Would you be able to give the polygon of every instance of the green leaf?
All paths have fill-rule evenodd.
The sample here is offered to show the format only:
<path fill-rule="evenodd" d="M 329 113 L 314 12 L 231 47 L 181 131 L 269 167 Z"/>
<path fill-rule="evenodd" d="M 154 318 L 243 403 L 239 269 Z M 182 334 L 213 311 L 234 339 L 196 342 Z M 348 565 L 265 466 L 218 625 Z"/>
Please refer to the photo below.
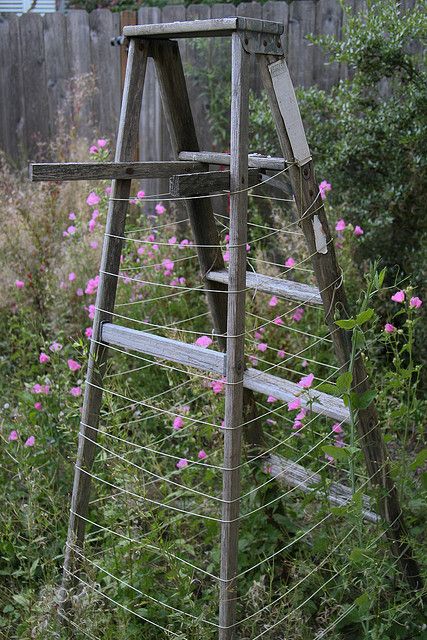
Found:
<path fill-rule="evenodd" d="M 379 288 L 381 288 L 384 282 L 385 277 L 387 269 L 386 267 L 384 268 L 383 268 L 379 274 L 378 278 L 378 282 Z"/>
<path fill-rule="evenodd" d="M 349 330 L 354 328 L 357 324 L 355 320 L 353 319 L 349 319 L 345 320 L 336 320 L 335 323 L 337 326 L 343 329 Z"/>
<path fill-rule="evenodd" d="M 316 386 L 316 391 L 318 391 L 332 395 L 336 396 L 340 394 L 339 393 L 336 386 L 325 382 L 326 383 L 320 383 L 322 384 Z"/>
<path fill-rule="evenodd" d="M 356 316 L 356 323 L 359 327 L 365 323 L 371 319 L 374 313 L 374 308 L 370 308 L 360 313 Z"/>
<path fill-rule="evenodd" d="M 367 592 L 365 592 L 356 598 L 354 602 L 355 602 L 362 613 L 367 613 L 369 610 L 372 602 L 371 598 Z"/>
<path fill-rule="evenodd" d="M 353 378 L 352 372 L 348 371 L 339 376 L 336 381 L 336 385 L 340 393 L 344 394 L 349 392 Z"/>
<path fill-rule="evenodd" d="M 415 470 L 420 467 L 426 462 L 427 458 L 427 448 L 425 448 L 419 452 L 416 456 L 414 460 L 411 464 L 410 466 L 411 470 Z"/>
<path fill-rule="evenodd" d="M 332 445 L 326 445 L 321 447 L 322 451 L 338 460 L 348 460 L 349 456 L 349 453 L 345 447 L 336 447 Z"/>
<path fill-rule="evenodd" d="M 353 332 L 353 334 L 352 339 L 355 346 L 356 350 L 360 350 L 364 348 L 365 344 L 365 338 L 364 334 L 362 330 L 358 328 L 356 328 Z"/>
<path fill-rule="evenodd" d="M 352 393 L 350 397 L 351 403 L 353 408 L 358 409 L 367 409 L 370 405 L 374 399 L 376 395 L 376 390 L 369 390 L 361 394 L 356 393 Z"/>

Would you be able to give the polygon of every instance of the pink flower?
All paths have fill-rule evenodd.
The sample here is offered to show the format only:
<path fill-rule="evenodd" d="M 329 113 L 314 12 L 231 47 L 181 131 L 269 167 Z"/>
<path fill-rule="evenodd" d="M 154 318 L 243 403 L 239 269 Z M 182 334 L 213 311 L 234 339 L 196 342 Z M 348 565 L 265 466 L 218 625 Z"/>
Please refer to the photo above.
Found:
<path fill-rule="evenodd" d="M 137 192 L 137 198 L 141 199 L 145 197 L 145 192 L 142 190 L 141 190 Z"/>
<path fill-rule="evenodd" d="M 346 222 L 343 220 L 345 219 L 341 219 L 337 221 L 335 228 L 336 231 L 340 232 L 344 231 L 346 227 Z"/>
<path fill-rule="evenodd" d="M 290 257 L 285 261 L 284 266 L 288 268 L 292 268 L 295 266 L 296 262 L 292 257 Z"/>
<path fill-rule="evenodd" d="M 87 338 L 91 338 L 92 336 L 92 331 L 93 333 L 92 327 L 87 327 L 85 330 L 85 335 Z"/>
<path fill-rule="evenodd" d="M 184 421 L 182 417 L 178 416 L 174 418 L 173 423 L 173 428 L 176 430 L 178 430 L 182 428 L 184 424 Z"/>
<path fill-rule="evenodd" d="M 98 138 L 97 143 L 100 148 L 104 148 L 107 144 L 108 141 L 105 139 L 99 139 Z"/>
<path fill-rule="evenodd" d="M 223 257 L 224 262 L 229 262 L 230 258 L 230 253 L 228 249 L 224 252 Z"/>
<path fill-rule="evenodd" d="M 307 412 L 305 408 L 301 408 L 300 412 L 296 415 L 295 420 L 297 420 L 299 421 L 305 418 Z"/>
<path fill-rule="evenodd" d="M 42 403 L 40 402 L 36 402 L 34 403 L 34 407 L 37 411 L 41 411 L 42 409 Z"/>
<path fill-rule="evenodd" d="M 290 411 L 299 409 L 301 406 L 301 402 L 300 398 L 295 398 L 289 402 L 288 403 L 288 410 Z"/>
<path fill-rule="evenodd" d="M 384 331 L 389 334 L 394 332 L 396 329 L 396 328 L 393 324 L 389 323 L 386 323 L 384 327 Z"/>
<path fill-rule="evenodd" d="M 39 383 L 35 383 L 37 384 L 34 384 L 31 390 L 33 394 L 43 394 L 48 395 L 50 391 L 50 386 L 48 385 L 40 385 Z"/>
<path fill-rule="evenodd" d="M 171 245 L 175 245 L 177 241 L 177 238 L 174 236 L 172 236 L 172 237 L 168 239 L 168 244 Z"/>
<path fill-rule="evenodd" d="M 88 197 L 87 196 L 86 203 L 90 206 L 95 206 L 100 203 L 100 198 L 95 192 L 91 192 Z"/>
<path fill-rule="evenodd" d="M 76 216 L 74 212 L 70 212 L 68 218 L 72 221 L 76 220 Z"/>
<path fill-rule="evenodd" d="M 184 247 L 189 245 L 190 243 L 191 242 L 187 239 L 183 239 L 179 244 L 180 247 Z"/>
<path fill-rule="evenodd" d="M 278 316 L 274 318 L 273 323 L 276 325 L 280 326 L 284 324 L 284 322 L 281 316 Z"/>
<path fill-rule="evenodd" d="M 96 220 L 92 219 L 88 221 L 88 228 L 91 233 L 92 233 L 96 226 Z"/>
<path fill-rule="evenodd" d="M 39 356 L 39 362 L 42 364 L 44 364 L 50 361 L 50 357 L 46 354 L 47 353 L 41 352 Z"/>
<path fill-rule="evenodd" d="M 90 243 L 90 247 L 93 249 L 97 249 L 98 247 L 98 242 L 96 241 L 91 241 Z"/>
<path fill-rule="evenodd" d="M 94 209 L 92 212 L 91 218 L 94 220 L 98 217 L 99 217 L 100 213 L 99 215 L 99 211 L 98 209 Z"/>
<path fill-rule="evenodd" d="M 112 190 L 111 186 L 107 186 L 105 189 L 105 194 L 107 195 L 111 195 Z"/>
<path fill-rule="evenodd" d="M 99 284 L 99 275 L 98 275 L 94 278 L 89 279 L 86 285 L 85 293 L 91 295 L 95 293 Z"/>
<path fill-rule="evenodd" d="M 94 319 L 95 313 L 95 306 L 96 305 L 92 304 L 87 307 L 88 315 L 89 319 L 92 320 Z"/>
<path fill-rule="evenodd" d="M 82 297 L 84 294 L 84 292 L 82 288 L 78 288 L 76 291 L 76 295 L 79 297 Z"/>
<path fill-rule="evenodd" d="M 282 349 L 280 350 L 278 350 L 277 355 L 279 358 L 283 359 L 285 356 L 286 355 L 284 350 Z"/>
<path fill-rule="evenodd" d="M 258 365 L 258 358 L 252 355 L 249 355 L 248 357 L 251 364 L 255 367 Z"/>
<path fill-rule="evenodd" d="M 210 386 L 214 393 L 214 394 L 218 394 L 222 392 L 224 388 L 224 380 L 215 380 L 210 382 Z"/>
<path fill-rule="evenodd" d="M 298 385 L 302 388 L 307 389 L 311 387 L 314 380 L 314 374 L 311 373 L 306 376 L 302 378 L 301 379 L 298 383 Z"/>
<path fill-rule="evenodd" d="M 70 394 L 75 397 L 77 397 L 81 396 L 82 392 L 82 390 L 80 386 L 75 386 L 77 387 L 72 387 L 70 390 Z"/>
<path fill-rule="evenodd" d="M 200 337 L 195 341 L 195 345 L 205 348 L 209 347 L 212 343 L 213 342 L 212 339 L 205 335 Z"/>
<path fill-rule="evenodd" d="M 181 459 L 176 463 L 176 467 L 179 469 L 182 469 L 188 466 L 188 460 L 186 459 Z"/>
<path fill-rule="evenodd" d="M 8 437 L 8 441 L 14 441 L 18 440 L 19 436 L 18 432 L 16 430 L 12 430 L 9 435 Z"/>
<path fill-rule="evenodd" d="M 404 302 L 405 298 L 405 292 L 402 290 L 400 290 L 391 296 L 391 300 L 395 302 L 402 303 Z"/>
<path fill-rule="evenodd" d="M 155 206 L 155 210 L 158 215 L 161 215 L 165 213 L 166 209 L 161 203 L 159 203 Z"/>
<path fill-rule="evenodd" d="M 79 363 L 72 359 L 68 359 L 67 362 L 70 371 L 74 372 L 78 371 L 81 367 L 81 366 Z"/>
<path fill-rule="evenodd" d="M 277 402 L 277 398 L 273 397 L 275 396 L 269 395 L 267 399 L 267 403 L 273 403 Z"/>
<path fill-rule="evenodd" d="M 338 423 L 336 423 L 332 425 L 332 432 L 337 434 L 341 434 L 343 433 L 343 429 L 341 425 Z"/>
<path fill-rule="evenodd" d="M 71 282 L 75 280 L 76 278 L 76 274 L 74 272 L 70 272 L 68 276 L 68 280 Z"/>
<path fill-rule="evenodd" d="M 333 464 L 335 460 L 333 457 L 328 454 L 325 454 L 325 457 L 327 461 L 331 464 Z"/>
<path fill-rule="evenodd" d="M 25 285 L 24 281 L 20 280 L 16 280 L 15 282 L 15 286 L 19 289 L 22 289 Z"/>
<path fill-rule="evenodd" d="M 264 352 L 266 351 L 268 347 L 267 343 L 260 343 L 257 345 L 257 349 L 262 352 Z"/>
<path fill-rule="evenodd" d="M 409 306 L 412 308 L 417 308 L 417 309 L 421 307 L 423 303 L 421 299 L 419 297 L 415 296 L 416 297 L 411 297 Z"/>
<path fill-rule="evenodd" d="M 301 421 L 297 420 L 295 420 L 292 427 L 293 430 L 301 430 L 299 429 L 303 428 L 303 423 Z"/>
<path fill-rule="evenodd" d="M 206 452 L 203 449 L 198 452 L 198 458 L 201 460 L 205 459 L 207 456 Z"/>
<path fill-rule="evenodd" d="M 67 229 L 65 233 L 67 235 L 74 235 L 76 231 L 76 227 L 74 225 L 70 225 Z"/>
<path fill-rule="evenodd" d="M 269 306 L 272 307 L 276 306 L 278 303 L 278 298 L 276 296 L 272 296 L 269 302 Z"/>
<path fill-rule="evenodd" d="M 30 436 L 26 441 L 24 445 L 26 447 L 33 447 L 35 443 L 35 438 L 34 436 Z"/>
<path fill-rule="evenodd" d="M 364 230 L 358 225 L 356 225 L 353 232 L 356 237 L 358 237 L 364 234 Z"/>
<path fill-rule="evenodd" d="M 53 351 L 51 352 L 56 352 L 61 350 L 62 349 L 62 345 L 59 342 L 55 341 L 49 346 L 49 350 Z"/>
<path fill-rule="evenodd" d="M 174 268 L 174 262 L 168 258 L 162 261 L 162 265 L 167 271 L 172 272 Z"/>
<path fill-rule="evenodd" d="M 89 152 L 91 154 L 96 154 L 98 152 L 98 148 L 94 145 L 92 145 L 91 147 L 90 145 Z"/>
<path fill-rule="evenodd" d="M 319 185 L 319 191 L 322 199 L 323 201 L 326 197 L 326 193 L 330 191 L 331 189 L 332 188 L 330 183 L 329 183 L 325 180 L 323 180 Z"/>

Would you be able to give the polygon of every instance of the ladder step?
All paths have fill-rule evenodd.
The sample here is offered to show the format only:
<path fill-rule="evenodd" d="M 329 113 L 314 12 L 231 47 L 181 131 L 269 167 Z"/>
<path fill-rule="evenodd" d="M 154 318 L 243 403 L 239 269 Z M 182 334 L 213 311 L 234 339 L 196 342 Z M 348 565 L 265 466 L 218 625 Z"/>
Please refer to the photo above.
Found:
<path fill-rule="evenodd" d="M 277 479 L 278 483 L 298 488 L 305 493 L 323 493 L 323 489 L 313 487 L 322 483 L 322 479 L 320 475 L 310 470 L 306 469 L 301 465 L 276 454 L 271 454 L 263 458 L 263 462 L 267 467 L 270 474 Z M 352 490 L 344 484 L 333 482 L 327 487 L 326 496 L 328 500 L 332 505 L 341 507 L 350 503 L 352 499 Z M 364 495 L 362 512 L 363 518 L 367 521 L 375 523 L 380 522 L 380 516 L 371 510 L 370 500 L 368 496 Z"/>
<path fill-rule="evenodd" d="M 196 151 L 181 151 L 178 156 L 180 160 L 198 162 L 215 165 L 230 165 L 231 159 L 230 154 L 204 151 L 194 152 Z M 283 170 L 286 166 L 284 158 L 263 156 L 256 154 L 248 154 L 248 166 L 253 168 L 266 169 L 277 171 Z"/>
<path fill-rule="evenodd" d="M 192 173 L 181 175 L 175 175 L 170 178 L 170 192 L 172 196 L 179 197 L 207 195 L 224 190 L 230 190 L 230 170 L 224 171 L 206 171 L 198 173 Z M 248 170 L 248 187 L 261 183 L 262 177 L 257 169 L 253 168 Z"/>
<path fill-rule="evenodd" d="M 196 20 L 183 22 L 179 22 L 125 26 L 122 33 L 126 37 L 133 37 L 138 36 L 146 38 L 180 38 L 189 36 L 196 37 L 216 37 L 229 36 L 235 31 L 249 31 L 259 33 L 271 34 L 281 36 L 284 30 L 283 24 L 251 18 L 239 17 L 228 17 L 203 20 Z"/>
<path fill-rule="evenodd" d="M 169 178 L 178 173 L 194 173 L 203 169 L 203 164 L 192 161 L 155 161 L 151 162 L 130 162 L 64 163 L 29 163 L 29 177 L 32 182 L 47 181 L 96 180 L 107 179 L 132 179 L 155 178 Z"/>
<path fill-rule="evenodd" d="M 226 357 L 224 353 L 148 333 L 109 323 L 102 323 L 101 332 L 100 342 L 139 352 L 211 373 L 224 375 Z M 315 390 L 307 390 L 302 393 L 302 389 L 297 384 L 255 369 L 247 369 L 244 375 L 244 386 L 253 391 L 272 396 L 283 402 L 288 402 L 299 395 L 302 407 L 307 407 L 315 413 L 329 417 L 340 422 L 350 422 L 349 411 L 341 399 Z"/>
<path fill-rule="evenodd" d="M 316 287 L 284 279 L 267 276 L 248 271 L 246 273 L 246 287 L 281 297 L 301 302 L 318 305 L 322 305 L 322 299 L 319 291 Z M 228 270 L 224 269 L 219 271 L 211 271 L 206 276 L 207 280 L 221 283 L 228 284 L 229 278 Z"/>

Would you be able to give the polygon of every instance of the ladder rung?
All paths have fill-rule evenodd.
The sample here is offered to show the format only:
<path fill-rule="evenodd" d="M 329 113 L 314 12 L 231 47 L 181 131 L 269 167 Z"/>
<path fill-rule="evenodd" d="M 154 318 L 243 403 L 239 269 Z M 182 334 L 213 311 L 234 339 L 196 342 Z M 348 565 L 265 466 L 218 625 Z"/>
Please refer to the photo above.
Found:
<path fill-rule="evenodd" d="M 270 474 L 277 479 L 279 483 L 285 484 L 299 489 L 305 493 L 324 493 L 324 488 L 313 487 L 321 484 L 322 480 L 320 474 L 314 472 L 306 469 L 301 465 L 276 454 L 271 454 L 263 458 L 263 464 L 267 466 Z M 340 483 L 333 482 L 326 488 L 326 496 L 329 502 L 335 506 L 345 506 L 351 502 L 353 495 L 351 488 Z M 364 495 L 362 514 L 365 520 L 375 523 L 380 521 L 380 516 L 371 510 L 370 500 L 368 496 Z"/>
<path fill-rule="evenodd" d="M 73 163 L 29 163 L 29 176 L 31 181 L 60 181 L 83 180 L 118 179 L 168 178 L 178 173 L 194 173 L 203 169 L 203 165 L 193 161 L 156 161 L 152 162 L 121 162 Z"/>
<path fill-rule="evenodd" d="M 180 160 L 187 161 L 199 162 L 207 164 L 220 165 L 230 165 L 230 154 L 204 151 L 197 152 L 189 151 L 181 151 L 178 156 Z M 254 154 L 248 154 L 248 165 L 249 167 L 279 171 L 283 170 L 286 166 L 284 158 L 262 156 Z"/>
<path fill-rule="evenodd" d="M 172 196 L 178 197 L 207 195 L 224 190 L 230 190 L 230 170 L 223 171 L 206 171 L 198 173 L 192 173 L 181 175 L 175 175 L 170 178 L 170 192 Z M 254 186 L 262 181 L 262 177 L 258 170 L 254 168 L 248 170 L 248 186 Z"/>
<path fill-rule="evenodd" d="M 101 329 L 101 342 L 140 352 L 156 357 L 212 373 L 223 375 L 225 370 L 225 354 L 211 349 L 207 349 L 149 333 L 109 323 L 103 323 Z M 348 410 L 341 399 L 315 390 L 308 390 L 303 393 L 301 388 L 297 384 L 255 369 L 247 369 L 244 375 L 244 387 L 265 395 L 270 395 L 284 402 L 288 402 L 299 395 L 301 400 L 301 406 L 308 407 L 315 413 L 327 416 L 335 420 L 349 422 L 350 418 Z"/>
<path fill-rule="evenodd" d="M 281 297 L 310 304 L 322 305 L 322 299 L 318 288 L 289 280 L 267 276 L 248 271 L 246 272 L 246 287 Z M 228 284 L 229 276 L 228 271 L 226 269 L 219 271 L 211 271 L 206 276 L 206 280 Z"/>
<path fill-rule="evenodd" d="M 260 33 L 267 33 L 280 36 L 284 30 L 283 24 L 251 18 L 239 17 L 228 17 L 205 20 L 198 20 L 179 22 L 125 26 L 122 33 L 126 37 L 132 37 L 139 36 L 147 38 L 184 38 L 188 36 L 195 37 L 218 37 L 231 35 L 235 31 L 250 31 Z"/>

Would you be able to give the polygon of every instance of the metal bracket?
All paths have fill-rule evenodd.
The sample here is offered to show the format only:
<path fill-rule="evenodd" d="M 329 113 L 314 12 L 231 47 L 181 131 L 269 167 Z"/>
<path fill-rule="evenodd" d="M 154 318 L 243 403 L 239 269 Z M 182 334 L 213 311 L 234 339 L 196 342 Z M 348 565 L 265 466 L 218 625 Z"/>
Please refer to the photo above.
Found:
<path fill-rule="evenodd" d="M 281 41 L 279 35 L 260 32 L 246 31 L 239 31 L 239 36 L 242 42 L 242 46 L 246 52 L 251 53 L 269 55 L 267 54 L 278 55 L 283 55 L 284 53 Z"/>

